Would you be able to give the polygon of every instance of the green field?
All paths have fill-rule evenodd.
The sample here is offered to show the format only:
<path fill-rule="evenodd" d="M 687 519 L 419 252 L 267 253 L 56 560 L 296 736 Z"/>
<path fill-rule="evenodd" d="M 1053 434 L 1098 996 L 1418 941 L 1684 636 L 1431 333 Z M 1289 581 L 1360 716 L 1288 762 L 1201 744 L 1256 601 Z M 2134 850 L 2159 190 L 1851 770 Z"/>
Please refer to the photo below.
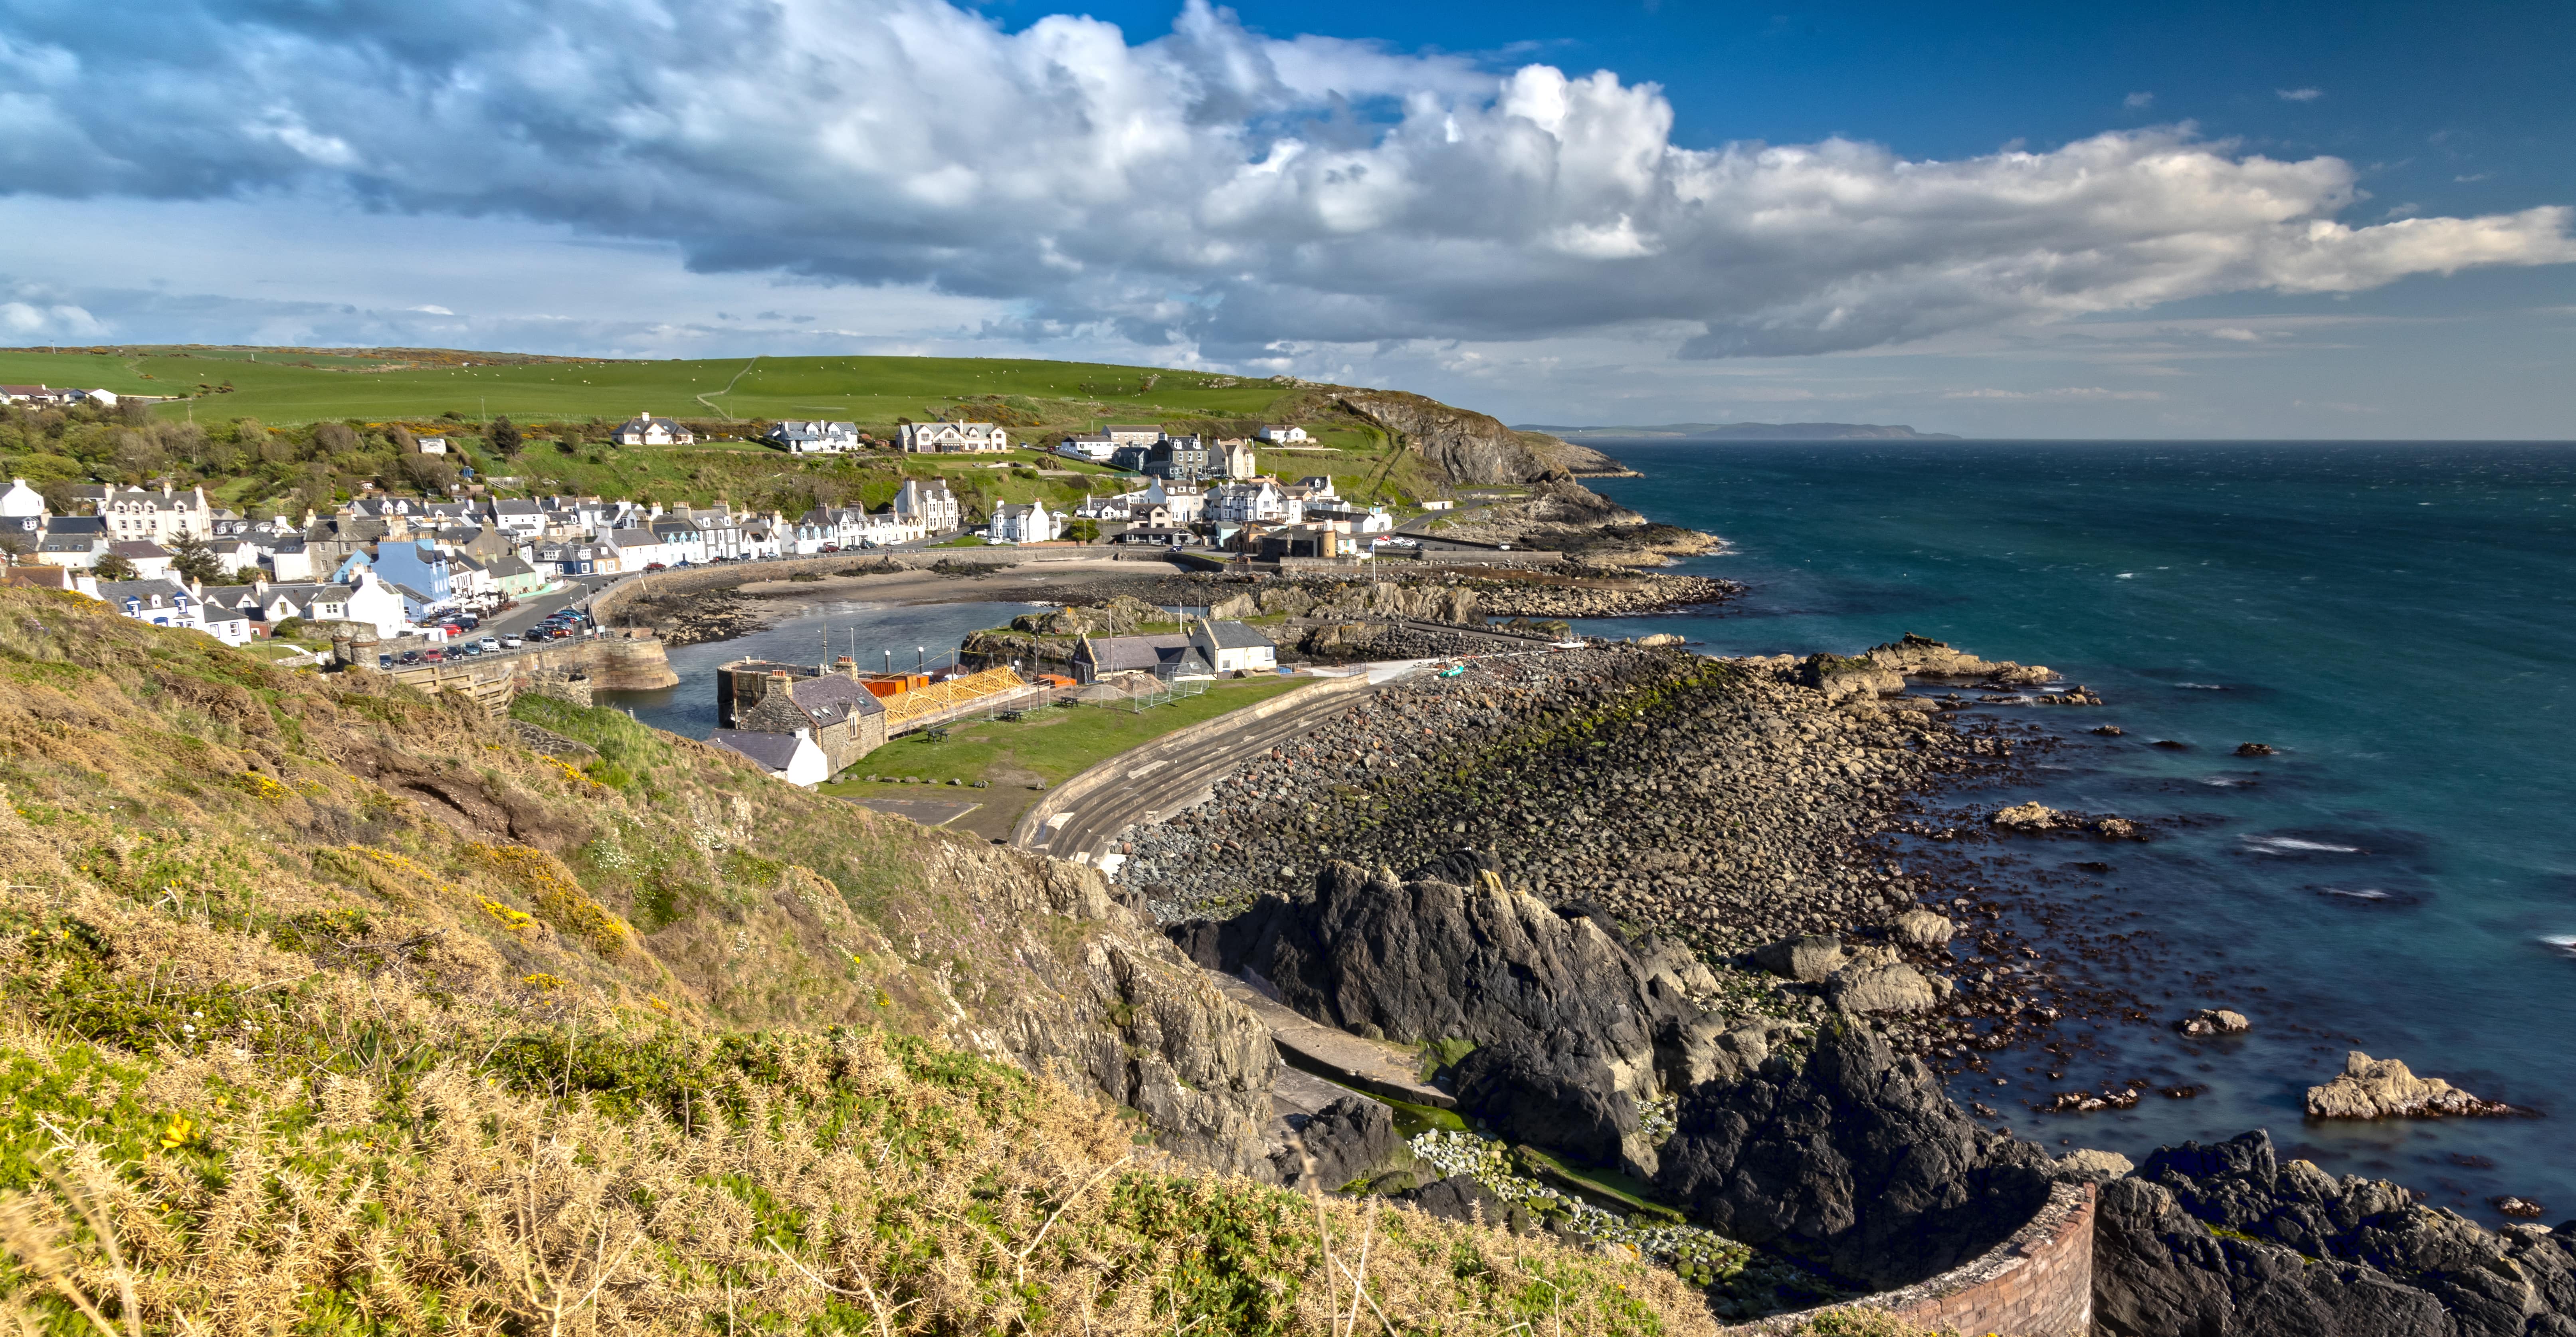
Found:
<path fill-rule="evenodd" d="M 721 499 L 796 514 L 814 503 L 884 505 L 904 477 L 948 476 L 978 512 L 1008 501 L 1069 505 L 1089 492 L 1120 489 L 1108 470 L 1028 450 L 995 457 L 788 457 L 751 439 L 778 418 L 840 418 L 889 439 L 900 421 L 956 418 L 1000 422 L 1033 447 L 1117 421 L 1244 435 L 1265 421 L 1298 421 L 1318 438 L 1310 449 L 1260 449 L 1261 468 L 1283 478 L 1330 475 L 1346 497 L 1404 505 L 1440 493 L 1418 457 L 1334 406 L 1327 394 L 1291 383 L 1141 367 L 1010 359 L 822 357 L 643 362 L 550 358 L 449 350 L 325 350 L 138 347 L 112 350 L 0 350 L 0 381 L 184 397 L 142 410 L 155 442 L 115 438 L 107 421 L 69 431 L 0 431 L 0 466 L 37 482 L 201 480 L 228 505 L 271 507 L 347 497 L 368 480 L 398 491 L 424 491 L 422 477 L 405 478 L 387 440 L 397 428 L 449 438 L 454 461 L 506 496 L 570 491 L 700 505 Z M 605 440 L 611 426 L 642 411 L 690 423 L 701 440 L 682 448 L 621 448 Z M 507 417 L 529 436 L 515 459 L 490 450 L 486 427 Z M 360 447 L 326 454 L 312 445 L 315 428 L 342 423 L 359 433 Z"/>
<path fill-rule="evenodd" d="M 276 427 L 328 420 L 427 420 L 451 413 L 471 423 L 505 415 L 520 421 L 620 420 L 644 411 L 679 419 L 753 422 L 790 418 L 847 419 L 869 428 L 950 415 L 959 404 L 997 396 L 1001 406 L 1057 427 L 1198 417 L 1257 419 L 1296 387 L 1264 381 L 1151 368 L 1028 360 L 879 357 L 823 357 L 648 361 L 541 360 L 472 352 L 325 353 L 290 350 L 135 348 L 117 352 L 0 350 L 0 382 L 105 388 L 122 393 L 199 396 L 194 402 L 161 406 L 163 417 L 252 418 Z"/>
<path fill-rule="evenodd" d="M 1216 682 L 1206 693 L 1137 712 L 1123 706 L 1052 707 L 1030 713 L 1021 720 L 962 723 L 951 727 L 944 741 L 917 734 L 896 738 L 844 774 L 921 778 L 938 787 L 847 778 L 821 786 L 818 792 L 848 798 L 893 798 L 976 801 L 986 806 L 956 823 L 957 828 L 993 836 L 1004 836 L 1039 795 L 1032 783 L 1058 784 L 1100 761 L 1187 726 L 1315 683 L 1312 678 L 1266 676 Z M 979 790 L 945 785 L 949 779 L 990 782 L 991 788 Z"/>

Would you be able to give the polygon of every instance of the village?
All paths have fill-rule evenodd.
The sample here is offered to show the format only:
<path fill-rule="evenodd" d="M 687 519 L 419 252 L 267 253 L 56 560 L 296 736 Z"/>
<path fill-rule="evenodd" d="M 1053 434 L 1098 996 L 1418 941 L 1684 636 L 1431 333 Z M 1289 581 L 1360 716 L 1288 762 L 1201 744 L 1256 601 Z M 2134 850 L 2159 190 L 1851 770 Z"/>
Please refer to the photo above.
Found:
<path fill-rule="evenodd" d="M 817 507 L 798 515 L 588 495 L 507 496 L 486 482 L 460 481 L 445 498 L 368 489 L 327 513 L 248 515 L 210 502 L 204 487 L 77 485 L 40 490 L 17 478 L 0 495 L 0 582 L 69 590 L 101 599 L 144 623 L 196 629 L 237 647 L 268 638 L 289 622 L 363 624 L 381 641 L 417 635 L 434 646 L 476 628 L 480 615 L 593 578 L 868 550 L 955 546 L 1140 545 L 1270 560 L 1339 560 L 1414 547 L 1389 508 L 1342 499 L 1327 475 L 1288 481 L 1259 475 L 1251 441 L 1168 433 L 1154 425 L 1128 425 L 1066 436 L 1051 453 L 1124 471 L 1135 486 L 1055 510 L 1042 500 L 998 504 L 974 516 L 943 476 L 907 477 L 885 507 Z M 790 456 L 888 451 L 902 455 L 1019 455 L 1006 428 L 986 422 L 902 423 L 894 443 L 875 441 L 849 422 L 788 420 L 771 425 L 760 439 Z M 613 429 L 619 446 L 688 446 L 697 439 L 685 424 L 645 411 Z M 0 395 L 28 405 L 108 399 L 110 392 L 0 385 Z M 1276 425 L 1262 430 L 1263 441 L 1302 441 L 1304 428 Z M 421 455 L 445 455 L 446 439 L 420 435 L 412 446 Z M 500 647 L 468 638 L 461 654 Z"/>

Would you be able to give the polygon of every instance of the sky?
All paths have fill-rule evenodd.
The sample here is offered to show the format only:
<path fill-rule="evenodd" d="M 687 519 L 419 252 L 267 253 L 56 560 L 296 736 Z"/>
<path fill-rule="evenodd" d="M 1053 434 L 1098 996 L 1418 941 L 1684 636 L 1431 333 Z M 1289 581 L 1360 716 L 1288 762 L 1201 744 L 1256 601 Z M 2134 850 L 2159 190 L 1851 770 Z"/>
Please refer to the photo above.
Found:
<path fill-rule="evenodd" d="M 187 342 L 439 346 L 640 357 L 863 352 L 1098 359 L 1408 388 L 1527 423 L 1889 421 L 1977 437 L 2567 439 L 2576 427 L 2576 102 L 2564 84 L 2576 6 L 2550 4 L 1751 5 L 1644 2 L 1093 4 L 1074 11 L 1031 0 L 0 0 L 0 344 Z"/>

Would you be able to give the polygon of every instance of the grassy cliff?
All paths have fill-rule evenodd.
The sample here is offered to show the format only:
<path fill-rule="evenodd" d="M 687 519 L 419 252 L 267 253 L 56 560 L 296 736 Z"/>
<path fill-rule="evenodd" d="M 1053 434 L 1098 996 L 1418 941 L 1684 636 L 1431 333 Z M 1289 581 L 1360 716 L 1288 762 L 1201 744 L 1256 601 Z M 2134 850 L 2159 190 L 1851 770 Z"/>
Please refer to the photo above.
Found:
<path fill-rule="evenodd" d="M 1097 877 L 776 785 L 713 751 L 604 712 L 540 706 L 544 732 L 361 676 L 282 671 L 193 634 L 144 627 L 73 596 L 0 589 L 0 1288 L 0 1317 L 50 1332 L 1350 1332 L 1707 1332 L 1705 1312 L 1668 1272 L 1362 1203 L 1304 1199 L 1225 1172 L 1254 1164 L 1274 1056 L 1260 1030 L 1108 898 Z"/>

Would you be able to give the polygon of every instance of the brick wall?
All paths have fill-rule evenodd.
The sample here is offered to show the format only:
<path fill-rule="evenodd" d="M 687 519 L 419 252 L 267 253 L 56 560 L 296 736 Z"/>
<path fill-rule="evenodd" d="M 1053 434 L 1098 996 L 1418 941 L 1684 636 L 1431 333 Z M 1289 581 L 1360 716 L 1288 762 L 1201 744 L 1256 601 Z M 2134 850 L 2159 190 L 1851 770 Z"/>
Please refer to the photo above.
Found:
<path fill-rule="evenodd" d="M 2092 1330 L 2092 1250 L 2095 1189 L 2091 1184 L 2060 1184 L 2028 1223 L 2000 1245 L 1966 1264 L 1916 1285 L 1855 1300 L 1853 1306 L 1887 1311 L 1914 1324 L 1973 1337 L 2088 1337 Z M 1733 1337 L 1769 1337 L 1793 1329 L 1807 1314 L 1788 1314 L 1721 1330 Z"/>

